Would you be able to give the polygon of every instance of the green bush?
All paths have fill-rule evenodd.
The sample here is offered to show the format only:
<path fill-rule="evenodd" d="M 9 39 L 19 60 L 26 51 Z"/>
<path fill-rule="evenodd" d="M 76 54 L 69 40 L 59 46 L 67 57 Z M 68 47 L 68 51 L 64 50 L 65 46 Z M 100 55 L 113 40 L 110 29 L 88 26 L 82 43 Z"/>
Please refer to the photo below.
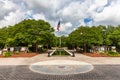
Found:
<path fill-rule="evenodd" d="M 10 52 L 5 52 L 4 51 L 3 56 L 6 57 L 12 56 L 12 53 Z"/>
<path fill-rule="evenodd" d="M 117 52 L 109 51 L 107 52 L 108 56 L 119 56 L 119 53 Z"/>
<path fill-rule="evenodd" d="M 17 51 L 16 50 L 15 54 L 19 54 L 21 52 Z"/>
<path fill-rule="evenodd" d="M 105 52 L 100 52 L 101 55 L 106 54 Z"/>

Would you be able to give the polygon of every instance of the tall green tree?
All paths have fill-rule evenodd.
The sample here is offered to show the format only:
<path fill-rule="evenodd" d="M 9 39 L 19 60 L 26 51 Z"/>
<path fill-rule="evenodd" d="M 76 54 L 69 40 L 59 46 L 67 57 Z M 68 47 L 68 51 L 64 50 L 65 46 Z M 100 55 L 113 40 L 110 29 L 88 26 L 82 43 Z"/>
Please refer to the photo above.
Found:
<path fill-rule="evenodd" d="M 0 49 L 4 47 L 6 42 L 7 34 L 7 28 L 6 27 L 4 28 L 0 28 Z"/>
<path fill-rule="evenodd" d="M 120 46 L 120 26 L 116 27 L 116 28 L 111 30 L 111 33 L 109 33 L 108 37 L 109 41 L 110 39 L 111 45 L 117 46 Z"/>
<path fill-rule="evenodd" d="M 55 35 L 53 34 L 54 30 L 50 25 L 49 23 L 42 20 L 33 20 L 27 19 L 29 20 L 24 20 L 21 22 L 13 26 L 8 27 L 8 31 L 9 37 L 8 35 L 7 41 L 9 45 L 10 46 L 14 45 L 15 46 L 28 46 L 26 45 L 31 44 L 35 46 L 36 48 L 36 52 L 37 50 L 37 46 L 40 45 L 44 45 L 48 46 L 49 44 L 49 46 L 53 43 L 54 37 Z"/>
<path fill-rule="evenodd" d="M 92 47 L 94 45 L 101 45 L 103 41 L 102 38 L 101 29 L 97 27 L 93 26 L 93 27 L 84 26 L 80 26 L 79 28 L 72 32 L 69 36 L 69 42 L 70 42 L 72 46 L 77 47 L 75 46 L 83 47 L 85 52 L 87 51 L 87 48 Z"/>

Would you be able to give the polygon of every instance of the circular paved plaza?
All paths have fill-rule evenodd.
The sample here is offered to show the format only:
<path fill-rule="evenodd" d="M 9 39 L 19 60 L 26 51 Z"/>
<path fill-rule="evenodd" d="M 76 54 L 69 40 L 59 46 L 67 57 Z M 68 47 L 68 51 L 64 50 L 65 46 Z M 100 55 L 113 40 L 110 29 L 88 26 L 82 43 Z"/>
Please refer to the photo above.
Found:
<path fill-rule="evenodd" d="M 30 66 L 30 70 L 35 71 L 33 72 L 37 72 L 43 74 L 58 75 L 70 75 L 74 74 L 85 73 L 91 71 L 93 69 L 93 65 L 85 62 L 80 61 L 68 60 L 50 60 L 48 61 L 43 61 L 35 63 Z"/>

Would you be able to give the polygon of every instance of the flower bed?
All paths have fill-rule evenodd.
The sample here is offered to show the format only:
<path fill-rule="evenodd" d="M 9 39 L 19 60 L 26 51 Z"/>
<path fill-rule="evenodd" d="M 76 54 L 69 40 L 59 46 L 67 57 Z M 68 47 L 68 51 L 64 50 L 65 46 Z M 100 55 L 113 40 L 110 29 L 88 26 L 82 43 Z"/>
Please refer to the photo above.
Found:
<path fill-rule="evenodd" d="M 6 57 L 2 55 L 0 55 L 0 58 L 12 58 L 25 57 L 32 57 L 38 55 L 37 53 L 20 53 L 18 54 L 12 54 L 11 56 L 7 57 Z"/>
<path fill-rule="evenodd" d="M 98 53 L 85 53 L 83 54 L 91 57 L 107 57 L 107 55 L 103 54 L 105 55 L 102 55 Z"/>
<path fill-rule="evenodd" d="M 119 55 L 115 55 L 115 56 L 113 54 L 113 56 L 109 54 L 105 53 L 104 54 L 102 53 L 85 53 L 83 54 L 91 57 L 119 57 L 120 57 L 120 53 Z"/>

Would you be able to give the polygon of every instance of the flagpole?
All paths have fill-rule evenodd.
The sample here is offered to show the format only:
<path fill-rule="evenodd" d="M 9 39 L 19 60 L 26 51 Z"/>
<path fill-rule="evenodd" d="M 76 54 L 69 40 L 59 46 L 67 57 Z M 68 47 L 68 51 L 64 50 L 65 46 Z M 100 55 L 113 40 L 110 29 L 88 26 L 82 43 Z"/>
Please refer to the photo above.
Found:
<path fill-rule="evenodd" d="M 59 32 L 60 33 L 59 42 L 59 48 L 61 48 L 61 31 L 59 30 L 60 26 L 60 19 L 57 26 L 58 33 Z M 59 52 L 60 56 L 61 54 L 61 49 Z"/>
<path fill-rule="evenodd" d="M 61 47 L 61 35 L 60 37 L 60 49 Z M 60 52 L 60 57 L 61 55 L 61 50 Z"/>
<path fill-rule="evenodd" d="M 59 54 L 61 57 L 61 36 L 60 34 L 59 43 L 59 47 L 60 49 Z"/>
<path fill-rule="evenodd" d="M 59 46 L 61 49 L 61 37 L 60 35 Z"/>
<path fill-rule="evenodd" d="M 60 29 L 59 31 L 60 25 L 60 19 L 57 25 L 57 29 L 60 34 L 61 34 Z M 59 43 L 59 47 L 61 47 L 61 37 L 60 35 Z"/>

